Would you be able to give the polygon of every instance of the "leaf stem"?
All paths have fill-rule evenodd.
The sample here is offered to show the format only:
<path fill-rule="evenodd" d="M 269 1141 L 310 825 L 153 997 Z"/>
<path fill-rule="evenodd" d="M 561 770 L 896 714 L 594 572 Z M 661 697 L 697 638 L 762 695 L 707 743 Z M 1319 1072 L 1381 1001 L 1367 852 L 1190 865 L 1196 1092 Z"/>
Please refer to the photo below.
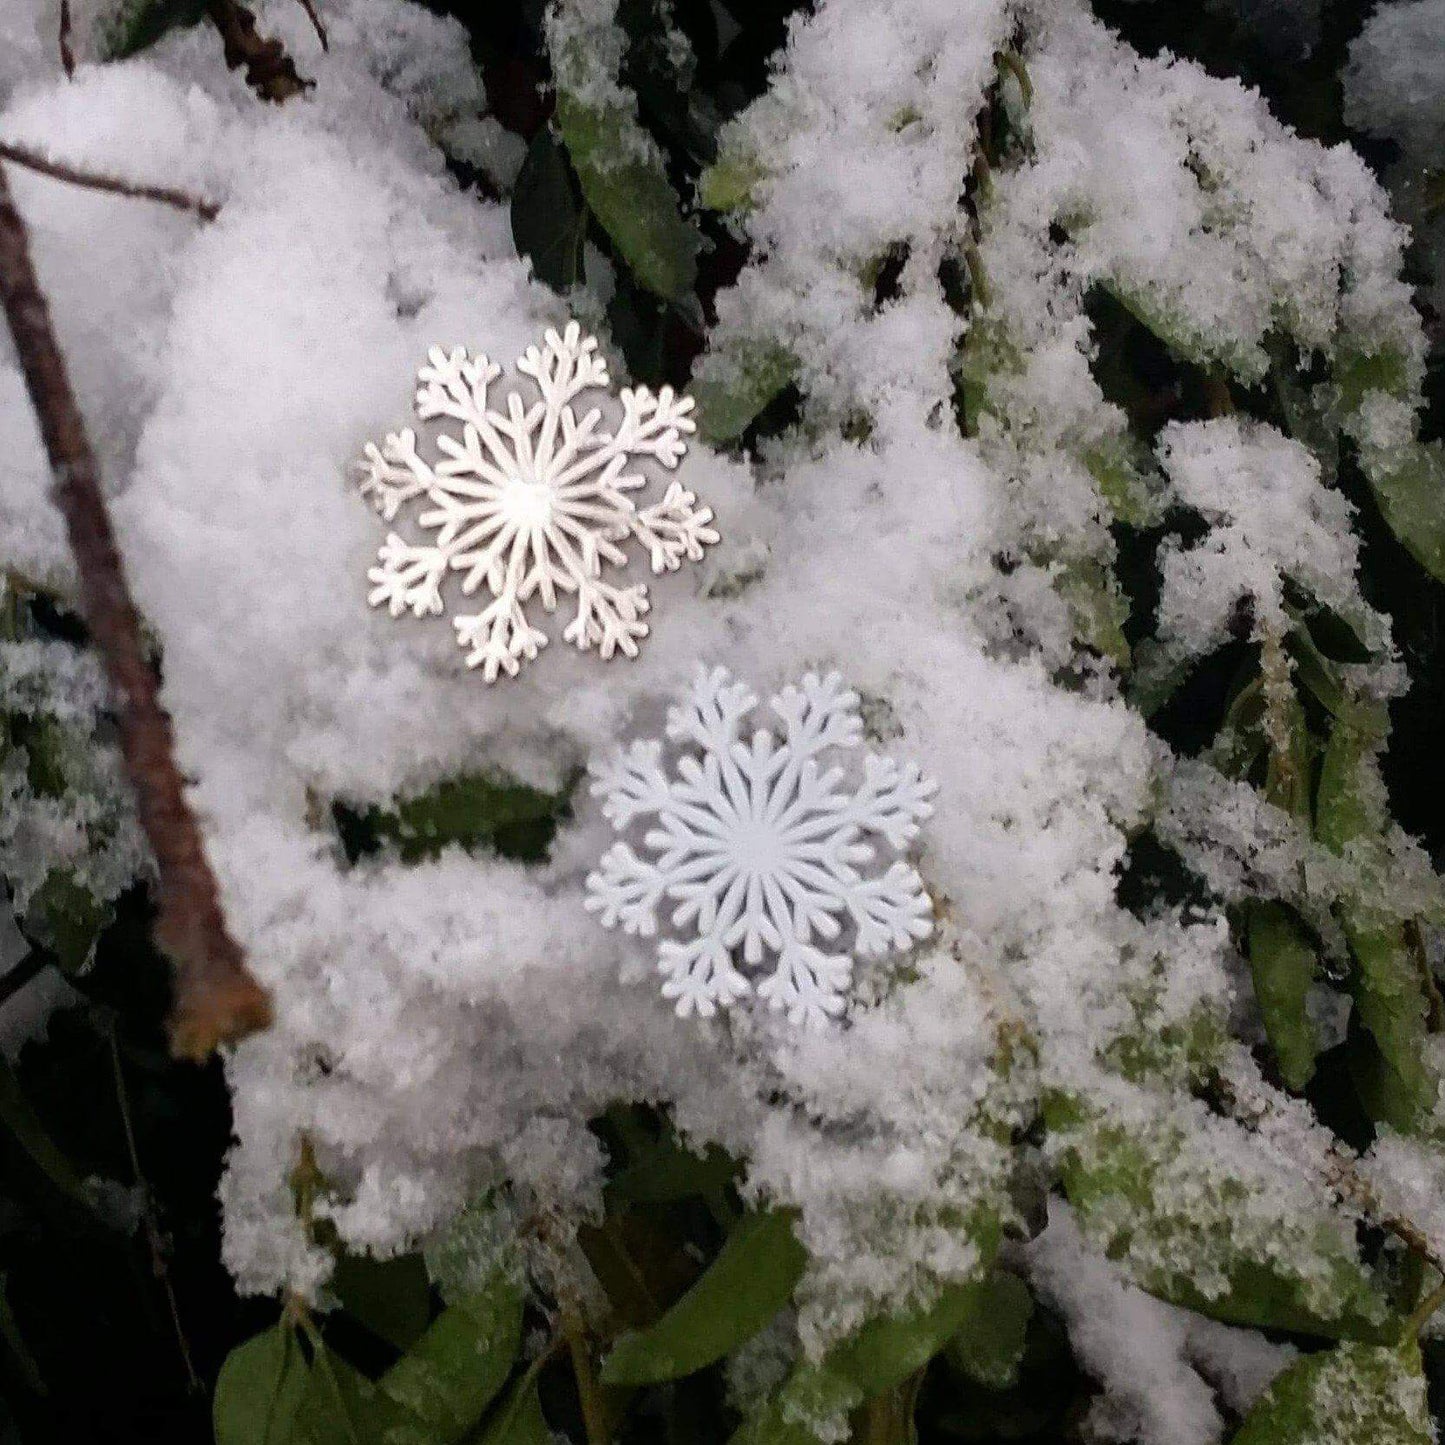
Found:
<path fill-rule="evenodd" d="M 559 1323 L 571 1357 L 586 1437 L 588 1445 L 609 1445 L 611 1435 L 600 1383 L 597 1377 L 591 1356 L 588 1334 L 580 1317 L 574 1309 L 564 1306 L 561 1311 Z"/>
<path fill-rule="evenodd" d="M 1445 1275 L 1432 1291 L 1426 1294 L 1406 1321 L 1402 1334 L 1402 1342 L 1417 1340 L 1424 1327 L 1440 1307 L 1445 1304 Z"/>

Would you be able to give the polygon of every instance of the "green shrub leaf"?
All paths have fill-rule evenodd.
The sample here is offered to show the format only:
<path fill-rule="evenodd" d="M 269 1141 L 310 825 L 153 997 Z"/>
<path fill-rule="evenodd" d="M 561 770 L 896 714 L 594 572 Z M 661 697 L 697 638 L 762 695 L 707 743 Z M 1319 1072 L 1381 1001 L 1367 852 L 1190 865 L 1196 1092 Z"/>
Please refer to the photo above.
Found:
<path fill-rule="evenodd" d="M 358 808 L 341 801 L 333 805 L 333 816 L 347 856 L 353 861 L 387 846 L 395 847 L 404 863 L 434 858 L 448 846 L 495 848 L 501 855 L 532 863 L 544 858 L 567 800 L 567 794 L 549 794 L 505 778 L 470 775 L 442 781 L 423 793 L 386 806 Z"/>
<path fill-rule="evenodd" d="M 1024 1354 L 1027 1332 L 1034 1306 L 1032 1294 L 1022 1278 L 1000 1269 L 967 1288 L 968 1308 L 946 1348 L 948 1362 L 973 1382 L 995 1390 L 1007 1389 L 1017 1383 L 1019 1368 Z"/>
<path fill-rule="evenodd" d="M 337 1262 L 330 1285 L 345 1310 L 373 1333 L 403 1351 L 410 1350 L 426 1329 L 430 1312 L 430 1285 L 425 1260 L 417 1253 L 384 1260 L 346 1253 Z"/>
<path fill-rule="evenodd" d="M 1341 907 L 1342 922 L 1355 960 L 1352 988 L 1360 1022 L 1371 1035 L 1379 1056 L 1369 1071 L 1366 1104 L 1373 1116 L 1405 1132 L 1417 1127 L 1434 1102 L 1437 1084 L 1424 1058 L 1428 1027 L 1428 1004 L 1418 966 L 1399 922 L 1374 913 L 1368 902 L 1356 902 Z M 1377 835 L 1382 827 L 1382 789 L 1375 757 L 1388 725 L 1382 705 L 1353 708 L 1337 721 L 1323 758 L 1316 804 L 1316 830 L 1321 842 L 1337 853 L 1346 853 L 1350 845 Z M 1366 900 L 1378 885 L 1370 880 L 1360 891 Z"/>
<path fill-rule="evenodd" d="M 795 1235 L 791 1213 L 763 1212 L 747 1216 L 728 1239 L 717 1258 L 693 1287 L 649 1329 L 623 1335 L 603 1364 L 600 1377 L 607 1385 L 643 1385 L 683 1377 L 721 1358 L 763 1328 L 788 1303 L 806 1262 L 806 1254 Z"/>
<path fill-rule="evenodd" d="M 1437 441 L 1411 446 L 1399 460 L 1392 458 L 1380 465 L 1366 468 L 1371 486 L 1387 524 L 1415 559 L 1438 580 L 1445 581 L 1445 445 Z"/>
<path fill-rule="evenodd" d="M 1233 1445 L 1313 1445 L 1326 1440 L 1337 1445 L 1426 1445 L 1434 1439 L 1427 1414 L 1425 1385 L 1419 1348 L 1413 1341 L 1399 1347 L 1373 1347 L 1351 1343 L 1300 1359 L 1279 1375 L 1251 1411 L 1233 1440 Z"/>
<path fill-rule="evenodd" d="M 557 290 L 565 290 L 583 281 L 583 247 L 588 216 L 563 150 L 545 125 L 534 136 L 514 186 L 510 211 L 512 234 L 518 254 L 530 258 L 536 278 Z"/>
<path fill-rule="evenodd" d="M 535 1377 L 525 1377 L 510 1394 L 478 1441 L 478 1445 L 551 1445 L 553 1437 L 542 1410 Z"/>
<path fill-rule="evenodd" d="M 558 94 L 556 117 L 561 136 L 578 177 L 586 202 L 641 286 L 669 301 L 679 301 L 691 294 L 696 280 L 696 258 L 701 246 L 700 234 L 681 216 L 679 200 L 663 168 L 661 158 L 651 147 L 638 145 L 637 122 L 621 108 L 593 108 L 565 91 Z"/>
<path fill-rule="evenodd" d="M 1284 906 L 1272 900 L 1248 904 L 1247 947 L 1256 996 L 1269 1042 L 1275 1053 L 1283 1080 L 1291 1090 L 1302 1090 L 1314 1073 L 1318 1042 L 1306 1005 L 1316 966 L 1315 950 L 1308 936 Z"/>
<path fill-rule="evenodd" d="M 520 1350 L 523 1306 L 521 1290 L 508 1279 L 498 1276 L 489 1288 L 458 1301 L 443 1312 L 408 1351 L 377 1383 L 378 1392 L 420 1423 L 425 1432 L 405 1436 L 406 1441 L 433 1438 L 444 1443 L 460 1440 L 479 1420 L 506 1381 Z M 387 1439 L 401 1445 L 404 1435 L 394 1430 Z"/>
<path fill-rule="evenodd" d="M 291 1325 L 280 1322 L 233 1349 L 221 1367 L 213 1398 L 213 1424 L 217 1445 L 287 1445 L 296 1438 L 295 1427 L 303 1396 L 307 1392 L 310 1373 Z"/>
<path fill-rule="evenodd" d="M 698 432 L 707 443 L 718 444 L 736 440 L 767 406 L 793 381 L 797 370 L 796 360 L 786 348 L 771 342 L 760 342 L 739 347 L 725 354 L 715 353 L 707 358 L 694 377 L 690 390 L 697 404 Z"/>

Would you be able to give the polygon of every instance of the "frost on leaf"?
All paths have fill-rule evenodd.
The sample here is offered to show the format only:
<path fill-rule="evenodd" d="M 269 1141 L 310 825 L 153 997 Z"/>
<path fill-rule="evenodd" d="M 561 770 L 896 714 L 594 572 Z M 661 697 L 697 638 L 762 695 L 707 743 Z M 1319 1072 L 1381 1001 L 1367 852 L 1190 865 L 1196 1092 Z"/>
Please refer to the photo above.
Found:
<path fill-rule="evenodd" d="M 602 431 L 603 410 L 595 406 L 579 418 L 572 406 L 579 396 L 609 387 L 609 375 L 596 340 L 571 322 L 562 335 L 551 329 L 516 362 L 516 371 L 533 382 L 534 400 L 512 388 L 502 409 L 493 409 L 490 392 L 502 369 L 483 354 L 433 348 L 419 374 L 415 406 L 420 421 L 443 423 L 434 440 L 439 460 L 426 460 L 418 433 L 410 427 L 366 446 L 361 489 L 388 523 L 415 501 L 417 527 L 434 535 L 420 543 L 389 533 L 369 574 L 371 605 L 421 618 L 444 612 L 443 585 L 452 572 L 463 574 L 459 590 L 468 598 L 484 587 L 489 600 L 480 611 L 451 618 L 469 667 L 481 667 L 487 683 L 503 672 L 512 676 L 549 641 L 524 606 L 539 593 L 544 612 L 556 611 L 561 593 L 573 599 L 577 610 L 562 636 L 583 651 L 596 647 L 605 661 L 618 652 L 633 658 L 647 632 L 648 588 L 604 580 L 603 566 L 624 567 L 630 558 L 621 544 L 632 538 L 645 549 L 656 574 L 702 559 L 704 548 L 718 540 L 711 509 L 674 479 L 660 499 L 641 507 L 630 494 L 648 486 L 647 475 L 627 469 L 645 458 L 673 471 L 686 452 L 693 402 L 670 389 L 623 388 L 618 395 L 623 413 L 614 432 Z"/>
<path fill-rule="evenodd" d="M 710 1016 L 753 992 L 748 973 L 771 955 L 775 966 L 757 985 L 757 994 L 794 1023 L 819 1024 L 843 1013 L 855 956 L 873 957 L 909 947 L 932 932 L 930 903 L 917 871 L 899 856 L 883 865 L 878 844 L 897 855 L 915 839 L 936 787 L 916 767 L 866 753 L 858 785 L 845 784 L 846 769 L 832 757 L 861 743 L 859 696 L 845 689 L 839 675 L 810 675 L 771 698 L 770 709 L 783 723 L 783 737 L 761 727 L 744 740 L 743 726 L 759 699 L 723 669 L 701 669 L 682 701 L 668 711 L 667 738 L 679 747 L 674 766 L 666 767 L 661 740 L 638 740 L 595 771 L 592 790 L 615 829 L 640 835 L 640 851 L 626 840 L 613 845 L 587 880 L 587 906 L 606 926 L 651 939 L 667 924 L 673 935 L 660 939 L 657 959 L 664 997 L 675 1000 L 678 1014 Z"/>

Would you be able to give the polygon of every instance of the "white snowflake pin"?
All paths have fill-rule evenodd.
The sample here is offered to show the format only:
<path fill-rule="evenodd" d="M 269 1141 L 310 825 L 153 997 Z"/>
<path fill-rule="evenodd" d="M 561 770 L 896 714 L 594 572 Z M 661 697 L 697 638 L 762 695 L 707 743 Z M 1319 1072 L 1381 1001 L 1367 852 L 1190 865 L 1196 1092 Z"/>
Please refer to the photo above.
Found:
<path fill-rule="evenodd" d="M 844 1012 L 855 957 L 908 948 L 932 932 L 931 905 L 918 872 L 900 857 L 874 868 L 880 842 L 897 855 L 916 837 L 936 788 L 915 766 L 865 753 L 860 783 L 844 787 L 845 769 L 828 757 L 862 744 L 859 698 L 834 674 L 786 687 L 769 701 L 783 725 L 783 738 L 761 727 L 744 740 L 741 728 L 759 699 L 722 669 L 700 669 L 690 689 L 668 713 L 666 736 L 679 747 L 668 771 L 661 740 L 639 740 L 594 771 L 593 794 L 602 797 L 604 814 L 619 832 L 632 831 L 641 853 L 625 840 L 613 844 L 587 879 L 587 906 L 608 927 L 649 938 L 658 934 L 660 911 L 671 935 L 659 941 L 657 966 L 679 1015 L 711 1015 L 751 993 L 753 985 L 743 971 L 773 955 L 772 971 L 757 983 L 757 994 L 795 1024 L 819 1024 Z"/>
<path fill-rule="evenodd" d="M 640 508 L 629 494 L 647 485 L 648 477 L 626 468 L 645 457 L 674 470 L 686 451 L 684 435 L 694 431 L 692 398 L 640 387 L 620 390 L 621 417 L 614 432 L 601 431 L 602 411 L 594 407 L 578 419 L 572 405 L 580 395 L 609 387 L 609 375 L 596 340 L 571 322 L 560 337 L 554 329 L 516 361 L 516 372 L 531 380 L 527 401 L 514 385 L 502 411 L 489 406 L 489 391 L 502 369 L 482 354 L 433 348 L 419 373 L 415 409 L 421 422 L 444 422 L 434 439 L 439 461 L 423 459 L 415 430 L 407 428 L 365 448 L 361 489 L 388 523 L 413 499 L 429 504 L 415 518 L 417 527 L 436 535 L 418 543 L 391 532 L 369 572 L 371 605 L 419 617 L 443 613 L 442 585 L 451 571 L 462 573 L 461 593 L 469 597 L 484 585 L 491 600 L 478 612 L 452 617 L 468 666 L 481 668 L 489 684 L 502 672 L 513 676 L 548 640 L 523 607 L 537 593 L 547 614 L 556 611 L 560 593 L 575 597 L 576 613 L 562 634 L 582 651 L 596 646 L 603 658 L 637 655 L 650 605 L 646 585 L 622 586 L 602 579 L 604 563 L 623 568 L 629 557 L 619 544 L 632 537 L 648 550 L 654 574 L 675 570 L 718 540 L 711 510 L 674 479 L 655 503 Z"/>

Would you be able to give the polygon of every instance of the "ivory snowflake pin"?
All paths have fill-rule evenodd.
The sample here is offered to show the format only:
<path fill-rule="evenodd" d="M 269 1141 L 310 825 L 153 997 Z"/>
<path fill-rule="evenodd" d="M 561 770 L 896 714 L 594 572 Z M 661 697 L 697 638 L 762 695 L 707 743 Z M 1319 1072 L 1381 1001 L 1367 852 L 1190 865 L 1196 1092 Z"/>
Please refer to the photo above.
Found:
<path fill-rule="evenodd" d="M 586 907 L 606 926 L 651 939 L 666 925 L 656 956 L 663 996 L 676 1001 L 677 1014 L 709 1016 L 753 992 L 748 974 L 772 955 L 772 969 L 756 984 L 756 994 L 796 1024 L 819 1024 L 844 1012 L 855 956 L 876 956 L 911 946 L 932 932 L 930 903 L 918 872 L 900 857 L 879 863 L 879 843 L 897 855 L 916 837 L 936 788 L 915 766 L 865 753 L 857 785 L 845 786 L 840 756 L 862 744 L 859 698 L 836 675 L 808 676 L 769 699 L 784 735 L 759 727 L 745 741 L 742 728 L 759 699 L 723 669 L 700 669 L 690 689 L 668 713 L 666 736 L 678 749 L 669 770 L 660 739 L 636 741 L 594 772 L 593 790 L 614 828 L 633 837 L 613 844 L 587 879 Z"/>
<path fill-rule="evenodd" d="M 409 427 L 366 446 L 361 489 L 388 523 L 408 502 L 425 502 L 414 521 L 433 538 L 416 543 L 392 531 L 369 572 L 371 605 L 419 617 L 443 613 L 442 585 L 451 572 L 462 573 L 460 591 L 468 597 L 484 586 L 490 599 L 480 611 L 452 618 L 468 667 L 480 667 L 489 684 L 503 671 L 512 677 L 549 639 L 528 617 L 524 604 L 539 594 L 544 612 L 555 612 L 561 593 L 575 598 L 576 612 L 562 636 L 583 651 L 595 646 L 603 658 L 637 655 L 650 606 L 647 587 L 604 581 L 603 566 L 624 567 L 629 557 L 620 544 L 633 538 L 647 550 L 654 574 L 675 570 L 718 540 L 711 509 L 674 479 L 659 501 L 640 508 L 629 494 L 648 485 L 647 476 L 627 468 L 645 458 L 673 471 L 686 451 L 685 435 L 694 431 L 693 400 L 669 389 L 622 388 L 616 431 L 601 431 L 602 411 L 594 406 L 578 420 L 572 405 L 581 395 L 606 389 L 610 378 L 596 340 L 571 323 L 560 337 L 554 329 L 516 361 L 516 371 L 531 382 L 527 401 L 514 385 L 502 410 L 493 409 L 489 392 L 502 370 L 484 354 L 433 348 L 419 374 L 414 408 L 421 422 L 440 421 L 434 463 L 422 457 L 416 431 Z M 460 423 L 458 436 L 445 423 Z"/>

